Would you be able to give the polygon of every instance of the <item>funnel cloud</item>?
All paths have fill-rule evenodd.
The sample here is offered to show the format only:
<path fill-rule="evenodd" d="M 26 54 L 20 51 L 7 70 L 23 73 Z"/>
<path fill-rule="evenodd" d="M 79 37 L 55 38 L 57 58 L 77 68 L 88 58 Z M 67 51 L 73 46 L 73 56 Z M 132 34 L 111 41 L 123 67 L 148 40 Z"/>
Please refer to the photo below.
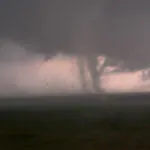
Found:
<path fill-rule="evenodd" d="M 141 1 L 133 0 L 85 0 L 53 0 L 49 1 L 35 0 L 0 0 L 0 68 L 1 72 L 0 77 L 0 90 L 1 94 L 15 93 L 18 91 L 21 93 L 43 93 L 53 91 L 57 91 L 59 86 L 51 86 L 54 88 L 48 89 L 50 85 L 68 85 L 72 87 L 81 91 L 81 88 L 79 83 L 79 74 L 81 78 L 84 67 L 89 64 L 88 70 L 95 82 L 96 68 L 95 58 L 100 55 L 104 55 L 117 60 L 125 61 L 130 69 L 135 70 L 146 68 L 150 66 L 150 15 L 150 2 L 146 0 Z M 62 76 L 67 79 L 66 75 L 61 73 L 65 67 L 70 70 L 67 74 L 71 76 L 72 79 L 68 78 L 69 82 L 64 83 L 58 79 L 55 74 L 57 71 L 57 76 Z M 77 63 L 72 62 L 74 56 L 77 60 L 81 59 L 81 63 Z M 45 62 L 43 61 L 46 56 L 52 58 Z M 86 61 L 86 65 L 83 65 L 83 57 Z M 51 79 L 52 82 L 47 82 L 47 78 Z M 58 52 L 63 54 L 58 57 Z M 82 67 L 80 74 L 79 70 Z M 57 79 L 55 81 L 53 77 Z M 64 57 L 64 55 L 69 57 Z"/>

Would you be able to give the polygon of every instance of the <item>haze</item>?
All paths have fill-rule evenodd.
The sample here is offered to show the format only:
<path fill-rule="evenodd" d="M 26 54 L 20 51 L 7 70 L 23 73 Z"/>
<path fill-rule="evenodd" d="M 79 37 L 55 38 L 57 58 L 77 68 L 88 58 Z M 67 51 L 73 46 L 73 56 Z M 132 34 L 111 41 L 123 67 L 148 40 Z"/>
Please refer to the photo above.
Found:
<path fill-rule="evenodd" d="M 78 56 L 92 56 L 93 54 L 99 55 L 104 54 L 119 60 L 124 60 L 129 63 L 129 67 L 138 69 L 147 68 L 150 66 L 150 13 L 150 2 L 146 0 L 139 1 L 135 0 L 92 0 L 66 0 L 62 1 L 58 0 L 45 1 L 39 0 L 0 0 L 0 67 L 1 71 L 0 78 L 0 91 L 2 95 L 14 95 L 18 93 L 31 94 L 44 94 L 76 92 L 82 92 L 79 81 L 79 73 L 75 61 Z M 145 85 L 147 90 L 148 83 L 141 81 L 141 72 L 139 71 L 133 73 L 119 74 L 105 76 L 102 83 L 103 88 L 108 92 L 114 92 L 131 91 L 144 89 Z M 50 60 L 47 63 L 43 64 L 44 56 L 50 56 L 54 58 Z M 87 78 L 89 86 L 89 90 L 92 91 L 90 84 L 90 78 L 87 70 Z M 55 56 L 62 51 L 63 55 Z"/>
<path fill-rule="evenodd" d="M 75 93 L 79 93 L 83 92 L 80 85 L 78 68 L 76 65 L 76 56 L 71 56 L 63 55 L 59 53 L 54 57 L 47 62 L 44 62 L 44 55 L 37 53 L 32 53 L 18 44 L 13 41 L 9 40 L 5 41 L 3 39 L 3 44 L 1 45 L 0 54 L 1 59 L 0 64 L 0 68 L 1 72 L 0 77 L 0 96 L 12 96 L 17 94 L 30 95 L 43 95 L 60 94 Z M 103 87 L 106 92 L 124 92 L 141 91 L 142 81 L 140 77 L 141 73 L 138 71 L 134 73 L 124 73 L 112 74 L 103 77 Z M 89 86 L 89 91 L 93 91 L 90 84 L 90 77 L 87 70 L 87 78 Z M 147 87 L 145 90 L 149 90 Z"/>

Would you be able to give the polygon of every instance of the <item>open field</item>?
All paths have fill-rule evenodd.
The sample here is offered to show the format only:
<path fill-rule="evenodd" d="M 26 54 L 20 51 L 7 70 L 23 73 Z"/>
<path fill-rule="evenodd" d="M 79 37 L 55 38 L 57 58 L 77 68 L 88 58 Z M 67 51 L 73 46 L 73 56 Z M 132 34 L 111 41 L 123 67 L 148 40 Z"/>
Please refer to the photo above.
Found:
<path fill-rule="evenodd" d="M 39 150 L 58 149 L 62 148 L 66 150 L 74 149 L 73 150 L 79 149 L 97 150 L 101 149 L 105 150 L 112 149 L 146 150 L 150 148 L 149 137 L 150 139 L 150 94 L 120 94 L 116 95 L 108 95 L 107 101 L 103 101 L 100 95 L 88 95 L 60 96 L 38 97 L 6 99 L 0 99 L 0 149 L 21 150 L 28 150 L 26 149 Z"/>

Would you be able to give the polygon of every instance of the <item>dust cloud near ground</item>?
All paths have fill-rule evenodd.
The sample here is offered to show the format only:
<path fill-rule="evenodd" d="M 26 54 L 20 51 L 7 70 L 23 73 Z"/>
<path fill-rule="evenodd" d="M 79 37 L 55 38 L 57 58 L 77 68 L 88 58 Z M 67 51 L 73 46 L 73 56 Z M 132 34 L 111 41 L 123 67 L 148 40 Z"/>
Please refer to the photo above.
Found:
<path fill-rule="evenodd" d="M 10 96 L 18 94 L 22 94 L 27 95 L 29 94 L 34 95 L 54 94 L 71 93 L 79 93 L 83 91 L 81 88 L 79 80 L 79 75 L 78 68 L 76 64 L 76 57 L 71 56 L 69 57 L 59 54 L 54 57 L 47 62 L 44 62 L 44 55 L 36 53 L 29 51 L 17 44 L 11 41 L 7 42 L 2 42 L 0 49 L 0 96 Z M 136 90 L 138 91 L 142 91 L 140 87 L 143 84 L 140 78 L 140 71 L 132 73 L 119 73 L 107 75 L 102 77 L 102 86 L 106 92 L 131 92 Z M 86 69 L 87 74 L 87 78 L 89 86 L 89 90 L 91 90 L 90 77 Z M 149 91 L 149 88 L 144 89 Z"/>

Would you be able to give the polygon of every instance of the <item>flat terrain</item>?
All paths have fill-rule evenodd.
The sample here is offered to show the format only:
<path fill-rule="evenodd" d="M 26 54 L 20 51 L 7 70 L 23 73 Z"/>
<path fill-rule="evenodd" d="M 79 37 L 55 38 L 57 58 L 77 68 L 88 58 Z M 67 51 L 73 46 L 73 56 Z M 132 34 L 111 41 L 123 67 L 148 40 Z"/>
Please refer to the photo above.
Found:
<path fill-rule="evenodd" d="M 59 149 L 72 150 L 79 149 L 97 150 L 101 149 L 105 150 L 109 149 L 136 150 L 146 150 L 150 148 L 149 137 L 150 139 L 150 93 L 139 93 L 129 94 L 95 95 L 96 94 L 82 95 L 54 96 L 19 98 L 8 99 L 4 98 L 0 99 L 0 149 L 21 150 L 32 149 L 38 150 Z"/>

